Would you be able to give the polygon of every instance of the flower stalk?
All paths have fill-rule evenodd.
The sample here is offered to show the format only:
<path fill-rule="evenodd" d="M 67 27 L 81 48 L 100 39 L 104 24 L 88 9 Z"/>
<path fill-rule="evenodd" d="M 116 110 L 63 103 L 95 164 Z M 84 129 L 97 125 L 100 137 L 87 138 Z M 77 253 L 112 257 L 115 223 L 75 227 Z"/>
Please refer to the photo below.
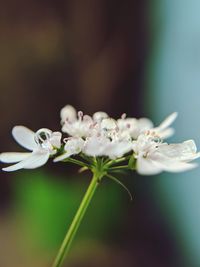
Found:
<path fill-rule="evenodd" d="M 98 186 L 102 176 L 101 172 L 95 171 L 94 170 L 92 179 L 88 188 L 79 207 L 75 216 L 67 233 L 60 248 L 53 264 L 52 267 L 59 267 L 61 266 L 63 262 L 65 257 L 69 251 L 70 248 L 73 240 L 80 225 L 86 211 Z"/>

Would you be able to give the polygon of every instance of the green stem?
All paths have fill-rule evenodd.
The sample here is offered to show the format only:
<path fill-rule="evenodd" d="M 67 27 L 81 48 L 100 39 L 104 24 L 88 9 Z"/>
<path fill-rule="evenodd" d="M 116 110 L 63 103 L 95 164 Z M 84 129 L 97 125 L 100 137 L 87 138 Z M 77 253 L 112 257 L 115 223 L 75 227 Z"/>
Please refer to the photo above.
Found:
<path fill-rule="evenodd" d="M 70 162 L 78 165 L 84 167 L 86 166 L 89 167 L 89 165 L 85 163 L 78 160 L 72 158 L 68 158 L 66 161 L 66 162 Z"/>
<path fill-rule="evenodd" d="M 55 260 L 52 266 L 53 267 L 60 267 L 62 264 L 66 255 L 68 252 L 71 246 L 71 244 L 79 227 L 85 213 L 98 186 L 101 175 L 100 173 L 94 173 L 93 177 L 87 190 L 82 201 L 76 214 L 67 233 L 59 250 Z"/>
<path fill-rule="evenodd" d="M 121 169 L 119 170 L 124 169 L 129 169 L 128 165 L 122 165 L 120 166 L 110 167 L 109 170 L 116 170 Z"/>
<path fill-rule="evenodd" d="M 130 158 L 130 156 L 125 156 L 127 157 L 124 157 L 114 160 L 109 161 L 107 164 L 104 165 L 107 167 L 109 167 L 122 162 Z"/>

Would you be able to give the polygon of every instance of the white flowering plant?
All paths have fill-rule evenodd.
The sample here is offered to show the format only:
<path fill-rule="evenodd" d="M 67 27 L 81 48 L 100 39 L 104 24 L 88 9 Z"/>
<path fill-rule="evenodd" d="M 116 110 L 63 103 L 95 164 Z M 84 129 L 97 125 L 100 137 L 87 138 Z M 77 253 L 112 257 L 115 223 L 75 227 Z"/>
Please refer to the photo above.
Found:
<path fill-rule="evenodd" d="M 62 132 L 66 135 L 63 139 L 61 132 L 54 132 L 46 128 L 42 128 L 35 132 L 23 126 L 15 126 L 12 131 L 13 138 L 30 152 L 8 152 L 0 154 L 0 162 L 13 164 L 2 169 L 8 172 L 23 169 L 33 169 L 42 166 L 47 162 L 49 158 L 53 158 L 53 162 L 64 162 L 76 164 L 80 167 L 80 171 L 91 170 L 93 177 L 69 229 L 64 239 L 53 265 L 53 267 L 60 267 L 62 264 L 85 213 L 88 206 L 98 186 L 104 178 L 109 178 L 120 185 L 131 195 L 127 188 L 115 175 L 125 170 L 135 171 L 142 175 L 153 175 L 161 173 L 162 171 L 175 172 L 180 172 L 190 170 L 198 166 L 192 161 L 200 157 L 200 152 L 198 152 L 194 140 L 189 140 L 176 144 L 169 144 L 163 140 L 173 135 L 174 131 L 171 125 L 177 117 L 177 113 L 173 113 L 164 120 L 160 125 L 155 127 L 150 119 L 144 118 L 137 119 L 127 117 L 125 113 L 120 118 L 116 120 L 110 117 L 104 112 L 95 112 L 93 116 L 85 115 L 81 111 L 77 112 L 71 105 L 67 105 L 60 111 L 61 118 Z"/>

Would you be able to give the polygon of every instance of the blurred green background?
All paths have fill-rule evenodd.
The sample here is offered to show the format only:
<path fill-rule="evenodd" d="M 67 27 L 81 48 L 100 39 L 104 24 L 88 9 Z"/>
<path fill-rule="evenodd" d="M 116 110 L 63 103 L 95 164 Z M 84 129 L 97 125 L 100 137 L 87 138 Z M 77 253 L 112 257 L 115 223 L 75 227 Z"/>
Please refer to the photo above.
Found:
<path fill-rule="evenodd" d="M 21 124 L 35 130 L 45 127 L 55 130 L 60 130 L 59 110 L 66 104 L 72 104 L 78 109 L 90 114 L 98 110 L 103 110 L 114 116 L 118 116 L 125 112 L 130 116 L 139 117 L 144 116 L 149 117 L 158 124 L 166 116 L 174 111 L 179 111 L 179 116 L 175 124 L 176 134 L 170 141 L 174 142 L 194 138 L 200 148 L 200 74 L 200 19 L 199 14 L 200 2 L 196 0 L 140 0 L 110 1 L 100 0 L 22 1 L 9 0 L 1 2 L 0 15 L 0 90 L 1 127 L 0 136 L 1 151 L 21 151 L 12 139 L 10 133 L 13 126 Z M 182 174 L 164 174 L 153 177 L 140 177 L 135 174 L 119 176 L 133 193 L 135 199 L 131 203 L 125 192 L 115 184 L 105 180 L 97 192 L 80 228 L 65 266 L 80 267 L 118 266 L 131 267 L 200 267 L 200 207 L 200 169 Z M 78 174 L 77 169 L 67 164 L 54 164 L 50 162 L 45 166 L 37 170 L 27 171 L 23 170 L 9 174 L 1 172 L 0 177 L 0 267 L 45 267 L 50 266 L 90 180 L 90 173 Z"/>

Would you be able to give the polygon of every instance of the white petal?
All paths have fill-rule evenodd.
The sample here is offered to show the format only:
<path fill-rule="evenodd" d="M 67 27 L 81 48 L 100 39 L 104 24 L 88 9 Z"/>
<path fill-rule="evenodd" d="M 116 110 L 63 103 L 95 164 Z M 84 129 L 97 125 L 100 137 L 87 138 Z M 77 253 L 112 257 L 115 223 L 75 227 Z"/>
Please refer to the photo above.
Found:
<path fill-rule="evenodd" d="M 183 143 L 185 146 L 186 150 L 190 153 L 196 153 L 197 152 L 197 148 L 194 140 L 186 140 L 188 141 L 184 141 Z"/>
<path fill-rule="evenodd" d="M 63 126 L 61 130 L 71 136 L 76 137 L 85 137 L 89 135 L 91 131 L 91 125 L 92 125 L 90 120 L 82 118 L 84 119 L 82 121 L 78 120 L 74 121 L 75 122 L 70 122 L 66 121 Z"/>
<path fill-rule="evenodd" d="M 65 151 L 71 154 L 72 156 L 72 154 L 76 154 L 80 153 L 84 145 L 84 140 L 81 138 L 72 138 L 68 140 L 64 147 Z"/>
<path fill-rule="evenodd" d="M 68 120 L 72 122 L 76 120 L 77 118 L 77 114 L 76 110 L 73 106 L 69 105 L 66 105 L 66 106 L 62 108 L 60 113 L 61 119 L 61 123 L 66 122 L 64 121 Z"/>
<path fill-rule="evenodd" d="M 40 167 L 47 163 L 48 160 L 50 155 L 49 152 L 44 150 L 45 151 L 39 151 L 32 153 L 32 158 L 28 163 L 28 159 L 26 163 L 26 164 L 24 168 L 27 169 L 32 169 Z"/>
<path fill-rule="evenodd" d="M 62 134 L 59 132 L 53 132 L 49 141 L 50 141 L 50 143 L 53 147 L 60 148 L 61 146 L 61 142 Z"/>
<path fill-rule="evenodd" d="M 64 154 L 57 157 L 52 161 L 56 162 L 61 161 L 73 155 L 79 154 L 81 151 L 84 145 L 84 140 L 81 138 L 73 138 L 69 139 L 65 145 L 64 150 L 65 148 L 66 153 L 64 153 Z"/>
<path fill-rule="evenodd" d="M 108 114 L 104 112 L 99 111 L 99 112 L 94 113 L 93 116 L 94 121 L 101 121 L 103 119 L 108 118 Z"/>
<path fill-rule="evenodd" d="M 153 125 L 152 121 L 146 118 L 141 118 L 136 121 L 136 124 L 134 128 L 130 123 L 131 129 L 131 136 L 135 139 L 139 138 L 138 137 L 141 133 L 151 129 L 153 126 Z"/>
<path fill-rule="evenodd" d="M 167 157 L 166 155 L 159 153 L 155 152 L 154 155 L 151 156 L 151 160 L 153 160 L 158 165 L 162 168 L 163 171 L 174 172 L 181 172 L 193 169 L 194 168 L 198 165 L 197 164 L 193 164 L 185 162 L 184 163 L 181 159 L 173 157 Z"/>
<path fill-rule="evenodd" d="M 157 127 L 158 131 L 157 133 L 161 139 L 166 139 L 172 136 L 173 135 L 174 135 L 175 130 L 173 128 L 169 128 L 162 130 L 161 130 L 158 128 Z"/>
<path fill-rule="evenodd" d="M 175 162 L 168 164 L 170 163 L 165 162 L 164 167 L 163 165 L 163 169 L 164 171 L 173 172 L 182 172 L 190 170 L 195 168 L 199 165 L 194 163 L 179 162 Z"/>
<path fill-rule="evenodd" d="M 101 128 L 104 130 L 111 130 L 116 129 L 117 125 L 117 123 L 114 119 L 110 118 L 106 118 L 102 120 L 101 124 Z"/>
<path fill-rule="evenodd" d="M 130 142 L 111 142 L 107 147 L 104 153 L 110 158 L 113 159 L 121 157 L 125 154 L 132 150 L 132 143 Z"/>
<path fill-rule="evenodd" d="M 199 152 L 197 153 L 196 153 L 191 156 L 190 157 L 189 161 L 195 160 L 196 159 L 200 157 L 200 152 Z"/>
<path fill-rule="evenodd" d="M 194 159 L 199 157 L 199 154 L 196 153 L 197 150 L 195 142 L 192 140 L 188 140 L 184 142 L 179 144 L 164 144 L 159 147 L 158 152 L 159 152 L 168 157 L 175 160 L 188 161 L 190 161 Z"/>
<path fill-rule="evenodd" d="M 65 153 L 57 157 L 52 161 L 54 162 L 58 162 L 70 157 L 72 154 L 70 153 Z"/>
<path fill-rule="evenodd" d="M 133 129 L 137 127 L 138 120 L 135 118 L 126 118 L 124 119 L 118 119 L 117 122 L 117 126 L 118 126 L 120 130 L 128 130 Z"/>
<path fill-rule="evenodd" d="M 158 128 L 163 129 L 165 129 L 171 125 L 177 117 L 178 113 L 176 112 L 173 113 L 166 118 L 158 127 Z"/>
<path fill-rule="evenodd" d="M 0 156 L 0 161 L 6 163 L 13 163 L 18 162 L 23 160 L 29 156 L 30 156 L 31 153 L 27 152 L 28 153 L 22 152 L 4 152 L 6 153 L 1 153 Z"/>
<path fill-rule="evenodd" d="M 38 147 L 34 139 L 34 135 L 35 133 L 26 127 L 22 126 L 15 126 L 12 131 L 12 134 L 15 140 L 22 146 L 27 149 L 32 151 L 36 149 Z"/>
<path fill-rule="evenodd" d="M 88 115 L 84 115 L 83 118 L 83 122 L 87 124 L 91 124 L 94 123 L 92 117 Z"/>
<path fill-rule="evenodd" d="M 109 139 L 108 139 L 104 137 L 97 137 L 93 136 L 88 138 L 87 139 L 83 148 L 83 151 L 86 155 L 91 156 L 101 156 L 105 155 L 105 152 L 108 145 L 110 143 Z"/>
<path fill-rule="evenodd" d="M 139 119 L 138 120 L 138 125 L 140 129 L 140 131 L 148 130 L 149 129 L 153 128 L 153 123 L 150 119 L 146 118 L 141 118 Z"/>
<path fill-rule="evenodd" d="M 47 162 L 49 157 L 49 153 L 45 151 L 40 151 L 40 150 L 36 152 L 30 154 L 30 156 L 18 163 L 8 167 L 2 169 L 2 170 L 7 171 L 15 171 L 21 169 L 33 169 L 39 167 L 43 165 Z"/>
<path fill-rule="evenodd" d="M 154 175 L 158 174 L 162 172 L 162 168 L 157 163 L 152 160 L 148 158 L 140 157 L 138 157 L 136 164 L 136 169 L 139 174 L 144 175 Z"/>

